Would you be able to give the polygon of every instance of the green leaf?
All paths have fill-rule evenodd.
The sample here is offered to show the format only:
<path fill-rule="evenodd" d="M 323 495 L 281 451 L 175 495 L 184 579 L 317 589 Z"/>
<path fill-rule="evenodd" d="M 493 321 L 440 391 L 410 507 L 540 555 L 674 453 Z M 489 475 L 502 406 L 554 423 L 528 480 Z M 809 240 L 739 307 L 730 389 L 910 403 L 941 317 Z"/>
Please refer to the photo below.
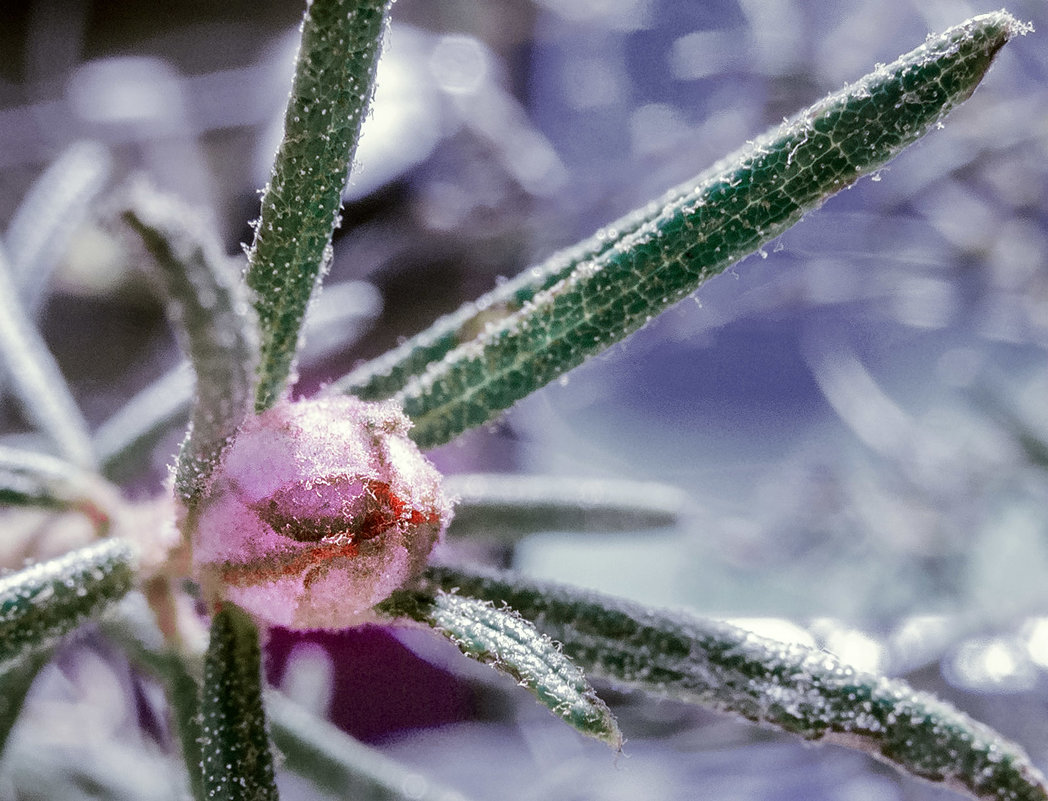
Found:
<path fill-rule="evenodd" d="M 223 253 L 209 224 L 175 199 L 161 195 L 143 183 L 136 183 L 126 194 L 127 206 L 119 216 L 141 241 L 168 308 L 168 313 L 196 375 L 196 392 L 189 432 L 180 450 L 175 467 L 175 489 L 188 503 L 194 500 L 203 489 L 226 444 L 252 409 L 253 373 L 258 351 L 256 333 L 239 277 L 230 259 Z"/>
<path fill-rule="evenodd" d="M 183 363 L 173 368 L 136 394 L 94 431 L 93 444 L 104 473 L 113 480 L 132 479 L 143 469 L 158 442 L 176 427 L 184 429 L 192 408 L 193 382 L 189 365 Z M 345 349 L 375 320 L 382 306 L 378 291 L 368 282 L 350 280 L 327 286 L 311 307 L 305 326 L 307 344 L 304 359 L 320 358 Z"/>
<path fill-rule="evenodd" d="M 81 470 L 66 462 L 44 454 L 0 445 L 0 505 L 14 505 L 61 510 L 77 509 L 83 511 L 100 526 L 108 525 L 110 516 L 108 507 L 117 492 L 93 473 Z"/>
<path fill-rule="evenodd" d="M 426 573 L 434 587 L 490 602 L 507 604 L 563 645 L 564 652 L 592 676 L 609 679 L 617 684 L 727 712 L 810 739 L 860 749 L 913 775 L 944 784 L 980 799 L 1042 801 L 1048 797 L 1046 781 L 1019 747 L 945 703 L 900 681 L 855 671 L 826 652 L 768 640 L 728 624 L 663 612 L 587 591 L 525 580 L 510 573 L 482 573 L 437 566 Z"/>
<path fill-rule="evenodd" d="M 438 590 L 432 593 L 401 590 L 380 605 L 381 611 L 394 617 L 406 617 L 430 626 L 456 644 L 462 653 L 510 676 L 527 689 L 547 708 L 581 733 L 602 741 L 617 749 L 621 748 L 622 736 L 612 713 L 591 687 L 580 669 L 561 653 L 557 645 L 511 609 L 496 606 L 489 602 Z"/>
<path fill-rule="evenodd" d="M 64 255 L 81 222 L 87 217 L 93 201 L 106 184 L 112 169 L 109 153 L 101 144 L 80 140 L 71 145 L 36 179 L 11 219 L 4 238 L 11 263 L 14 281 L 30 318 L 34 317 L 44 297 L 52 272 Z"/>
<path fill-rule="evenodd" d="M 646 321 L 694 291 L 701 283 L 779 235 L 834 193 L 882 165 L 940 121 L 947 112 L 970 95 L 1005 41 L 1026 29 L 1004 12 L 980 16 L 927 41 L 919 48 L 812 106 L 664 197 L 649 214 L 640 211 L 598 232 L 595 242 L 581 246 L 594 254 L 555 285 L 534 295 L 520 310 L 501 318 L 408 382 L 395 396 L 416 425 L 411 434 L 420 447 L 434 447 L 490 419 L 520 399 L 640 328 Z"/>
<path fill-rule="evenodd" d="M 201 708 L 202 724 L 203 777 L 206 797 L 218 801 L 258 801 L 278 798 L 261 694 L 261 655 L 257 629 L 250 616 L 228 601 L 217 612 L 212 621 L 210 642 L 205 660 Z"/>
<path fill-rule="evenodd" d="M 119 540 L 110 539 L 69 553 L 59 558 L 31 566 L 0 578 L 0 665 L 51 644 L 57 639 L 123 596 L 130 590 L 134 579 L 134 555 L 129 545 Z"/>
<path fill-rule="evenodd" d="M 380 751 L 358 742 L 327 721 L 318 718 L 279 693 L 271 691 L 265 695 L 266 707 L 271 719 L 273 741 L 282 754 L 288 768 L 311 779 L 321 788 L 338 797 L 362 801 L 466 801 L 464 796 L 391 759 Z"/>
<path fill-rule="evenodd" d="M 0 755 L 2 755 L 9 735 L 18 718 L 32 685 L 41 669 L 49 662 L 52 655 L 51 650 L 46 648 L 27 655 L 22 659 L 9 664 L 0 675 Z"/>
<path fill-rule="evenodd" d="M 341 797 L 362 801 L 465 801 L 464 797 L 384 755 L 381 751 L 364 745 L 277 692 L 271 690 L 264 693 L 265 707 L 272 726 L 271 736 L 287 768 L 309 778 L 322 788 Z M 119 645 L 139 668 L 159 678 L 164 684 L 169 702 L 176 714 L 183 751 L 193 786 L 194 798 L 206 801 L 200 768 L 203 759 L 200 734 L 198 665 L 194 654 L 180 653 L 167 646 L 141 596 L 136 596 L 142 603 L 136 606 L 125 604 L 120 616 L 103 624 L 104 632 Z"/>
<path fill-rule="evenodd" d="M 292 93 L 285 117 L 284 138 L 277 155 L 271 180 L 265 191 L 249 257 L 247 283 L 254 291 L 261 332 L 261 353 L 255 397 L 256 412 L 266 410 L 282 396 L 293 367 L 303 315 L 330 257 L 330 241 L 338 216 L 347 170 L 355 154 L 361 124 L 373 94 L 375 68 L 390 0 L 316 0 L 307 8 Z"/>
<path fill-rule="evenodd" d="M 519 311 L 540 292 L 550 288 L 571 274 L 577 267 L 592 260 L 613 245 L 614 241 L 603 238 L 592 238 L 553 255 L 538 265 L 530 267 L 479 298 L 436 320 L 430 327 L 410 338 L 397 347 L 361 365 L 331 385 L 330 390 L 353 395 L 366 400 L 387 399 L 403 388 L 411 378 L 420 374 L 457 347 L 475 339 L 480 332 Z M 641 209 L 618 221 L 617 228 L 623 235 L 640 227 L 651 220 L 652 215 L 650 209 Z"/>
<path fill-rule="evenodd" d="M 134 665 L 161 681 L 174 718 L 192 795 L 196 801 L 206 801 L 203 776 L 203 731 L 200 713 L 200 684 L 201 666 L 194 655 L 180 653 L 166 643 L 142 594 L 134 594 L 122 605 L 120 614 L 102 624 L 103 633 L 116 643 Z"/>
<path fill-rule="evenodd" d="M 5 365 L 28 418 L 54 442 L 63 457 L 81 468 L 94 468 L 95 460 L 86 423 L 53 356 L 19 301 L 19 296 L 12 279 L 6 254 L 0 251 L 0 361 Z"/>
<path fill-rule="evenodd" d="M 443 491 L 457 499 L 454 517 L 448 532 L 449 536 L 472 537 L 510 543 L 535 532 L 560 531 L 604 533 L 676 526 L 687 512 L 688 504 L 684 494 L 676 488 L 654 482 L 616 481 L 592 479 L 574 479 L 557 476 L 531 476 L 484 474 L 460 474 L 446 476 Z"/>

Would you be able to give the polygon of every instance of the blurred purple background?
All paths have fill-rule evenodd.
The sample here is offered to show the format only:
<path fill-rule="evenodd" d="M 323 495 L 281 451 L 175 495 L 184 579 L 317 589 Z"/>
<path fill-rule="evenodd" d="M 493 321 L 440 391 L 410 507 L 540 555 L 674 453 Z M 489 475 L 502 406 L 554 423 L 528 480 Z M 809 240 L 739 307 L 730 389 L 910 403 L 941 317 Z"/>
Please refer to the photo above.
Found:
<path fill-rule="evenodd" d="M 502 420 L 432 454 L 448 473 L 485 470 L 661 480 L 688 490 L 698 511 L 681 531 L 585 539 L 552 533 L 522 544 L 515 557 L 522 570 L 659 604 L 752 621 L 763 630 L 820 644 L 868 668 L 889 672 L 946 695 L 1026 744 L 1042 767 L 1048 764 L 1048 475 L 1048 362 L 1048 9 L 1031 0 L 1008 7 L 1042 31 L 1009 44 L 974 98 L 919 144 L 622 344 L 517 406 Z M 618 0 L 537 1 L 398 0 L 372 117 L 351 180 L 330 283 L 366 279 L 380 290 L 384 313 L 367 333 L 344 349 L 316 346 L 302 368 L 305 394 L 521 269 L 684 180 L 787 115 L 986 7 L 974 3 Z M 80 139 L 101 142 L 114 157 L 114 183 L 137 170 L 211 212 L 231 254 L 246 240 L 280 130 L 300 10 L 296 2 L 156 3 L 49 0 L 5 4 L 0 19 L 0 226 L 47 164 Z M 558 725 L 532 702 L 411 634 L 412 651 L 467 678 L 446 681 L 446 713 L 391 718 L 391 728 L 475 717 L 478 721 L 390 736 L 383 747 L 481 798 L 575 797 L 734 798 L 926 799 L 941 795 L 847 753 L 811 750 L 702 712 L 618 697 L 631 760 L 615 760 Z M 180 360 L 156 301 L 106 233 L 87 219 L 62 262 L 40 321 L 93 425 Z M 415 664 L 384 635 L 349 637 L 382 664 Z M 171 450 L 160 451 L 144 486 L 156 486 Z M 274 651 L 274 675 L 286 681 L 287 643 Z M 315 648 L 307 662 L 338 685 Z M 16 411 L 5 407 L 8 429 L 20 426 Z"/>

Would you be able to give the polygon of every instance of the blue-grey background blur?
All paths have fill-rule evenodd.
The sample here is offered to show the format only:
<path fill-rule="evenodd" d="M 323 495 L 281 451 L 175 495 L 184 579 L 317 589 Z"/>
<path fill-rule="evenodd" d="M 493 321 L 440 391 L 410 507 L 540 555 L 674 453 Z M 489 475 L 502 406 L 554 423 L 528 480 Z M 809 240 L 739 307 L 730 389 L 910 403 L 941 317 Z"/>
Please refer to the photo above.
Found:
<path fill-rule="evenodd" d="M 1048 12 L 1043 2 L 1019 1 L 1008 9 L 1042 30 L 1007 46 L 974 98 L 928 138 L 622 344 L 517 406 L 503 420 L 433 453 L 446 472 L 487 470 L 665 481 L 688 491 L 695 511 L 682 530 L 584 539 L 551 533 L 520 546 L 515 564 L 533 574 L 583 584 L 659 605 L 742 619 L 770 634 L 818 644 L 866 668 L 902 676 L 944 695 L 1024 744 L 1043 768 L 1048 762 L 1048 512 Z M 370 280 L 381 294 L 382 317 L 347 350 L 316 342 L 302 373 L 306 393 L 537 260 L 680 182 L 784 117 L 991 4 L 917 0 L 850 2 L 779 0 L 502 0 L 398 0 L 377 96 L 350 184 L 330 281 Z M 231 254 L 246 240 L 280 130 L 301 9 L 294 2 L 158 3 L 46 0 L 0 10 L 0 227 L 46 164 L 77 140 L 94 139 L 111 149 L 117 178 L 145 169 L 160 186 L 210 210 Z M 497 681 L 498 716 L 387 736 L 382 747 L 480 798 L 927 799 L 944 795 L 844 751 L 810 749 L 705 712 L 613 694 L 628 738 L 625 760 L 584 741 Z M 180 361 L 158 305 L 109 236 L 88 220 L 77 234 L 39 319 L 93 425 L 100 424 L 131 395 Z M 8 752 L 0 792 L 30 799 L 26 775 L 46 775 L 56 742 L 78 754 L 93 782 L 119 762 L 126 798 L 173 798 L 158 747 L 134 728 L 119 689 L 128 681 L 105 651 L 71 660 L 40 689 L 36 711 L 53 713 L 49 727 L 26 725 Z M 285 686 L 323 708 L 331 663 L 320 649 L 305 646 L 295 653 Z M 412 634 L 408 644 L 439 663 L 453 656 Z M 140 487 L 157 487 L 170 447 Z M 284 794 L 301 798 L 309 786 L 288 777 Z M 10 760 L 36 752 L 15 782 Z M 377 310 L 380 298 L 362 290 L 354 301 Z M 5 403 L 6 427 L 18 429 L 17 411 Z M 83 744 L 87 724 L 106 734 Z"/>

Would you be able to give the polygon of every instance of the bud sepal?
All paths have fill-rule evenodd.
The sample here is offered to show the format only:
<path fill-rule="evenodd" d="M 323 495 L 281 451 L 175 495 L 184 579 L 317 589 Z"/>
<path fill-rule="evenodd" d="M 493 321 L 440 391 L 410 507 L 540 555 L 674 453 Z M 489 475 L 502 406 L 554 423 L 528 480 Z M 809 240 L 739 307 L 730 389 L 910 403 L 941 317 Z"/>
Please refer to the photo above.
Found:
<path fill-rule="evenodd" d="M 281 403 L 246 420 L 224 452 L 205 493 L 183 517 L 192 544 L 194 570 L 208 603 L 231 600 L 264 623 L 298 629 L 340 629 L 372 620 L 370 609 L 420 573 L 451 519 L 451 504 L 442 492 L 440 474 L 407 436 L 411 423 L 394 402 L 372 403 L 347 396 Z"/>

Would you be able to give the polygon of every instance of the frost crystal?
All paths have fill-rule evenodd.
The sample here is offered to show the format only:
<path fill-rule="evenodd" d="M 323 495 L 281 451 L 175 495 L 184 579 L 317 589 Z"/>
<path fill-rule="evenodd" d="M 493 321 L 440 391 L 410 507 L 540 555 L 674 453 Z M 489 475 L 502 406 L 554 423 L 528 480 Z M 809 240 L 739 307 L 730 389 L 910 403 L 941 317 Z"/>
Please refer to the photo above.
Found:
<path fill-rule="evenodd" d="M 189 513 L 186 523 L 192 537 L 194 568 L 209 602 L 230 599 L 265 623 L 300 629 L 349 627 L 370 619 L 369 609 L 419 573 L 451 518 L 451 506 L 441 491 L 439 474 L 406 435 L 411 424 L 394 402 L 371 403 L 348 397 L 282 403 L 245 422 L 226 451 L 200 504 Z"/>

